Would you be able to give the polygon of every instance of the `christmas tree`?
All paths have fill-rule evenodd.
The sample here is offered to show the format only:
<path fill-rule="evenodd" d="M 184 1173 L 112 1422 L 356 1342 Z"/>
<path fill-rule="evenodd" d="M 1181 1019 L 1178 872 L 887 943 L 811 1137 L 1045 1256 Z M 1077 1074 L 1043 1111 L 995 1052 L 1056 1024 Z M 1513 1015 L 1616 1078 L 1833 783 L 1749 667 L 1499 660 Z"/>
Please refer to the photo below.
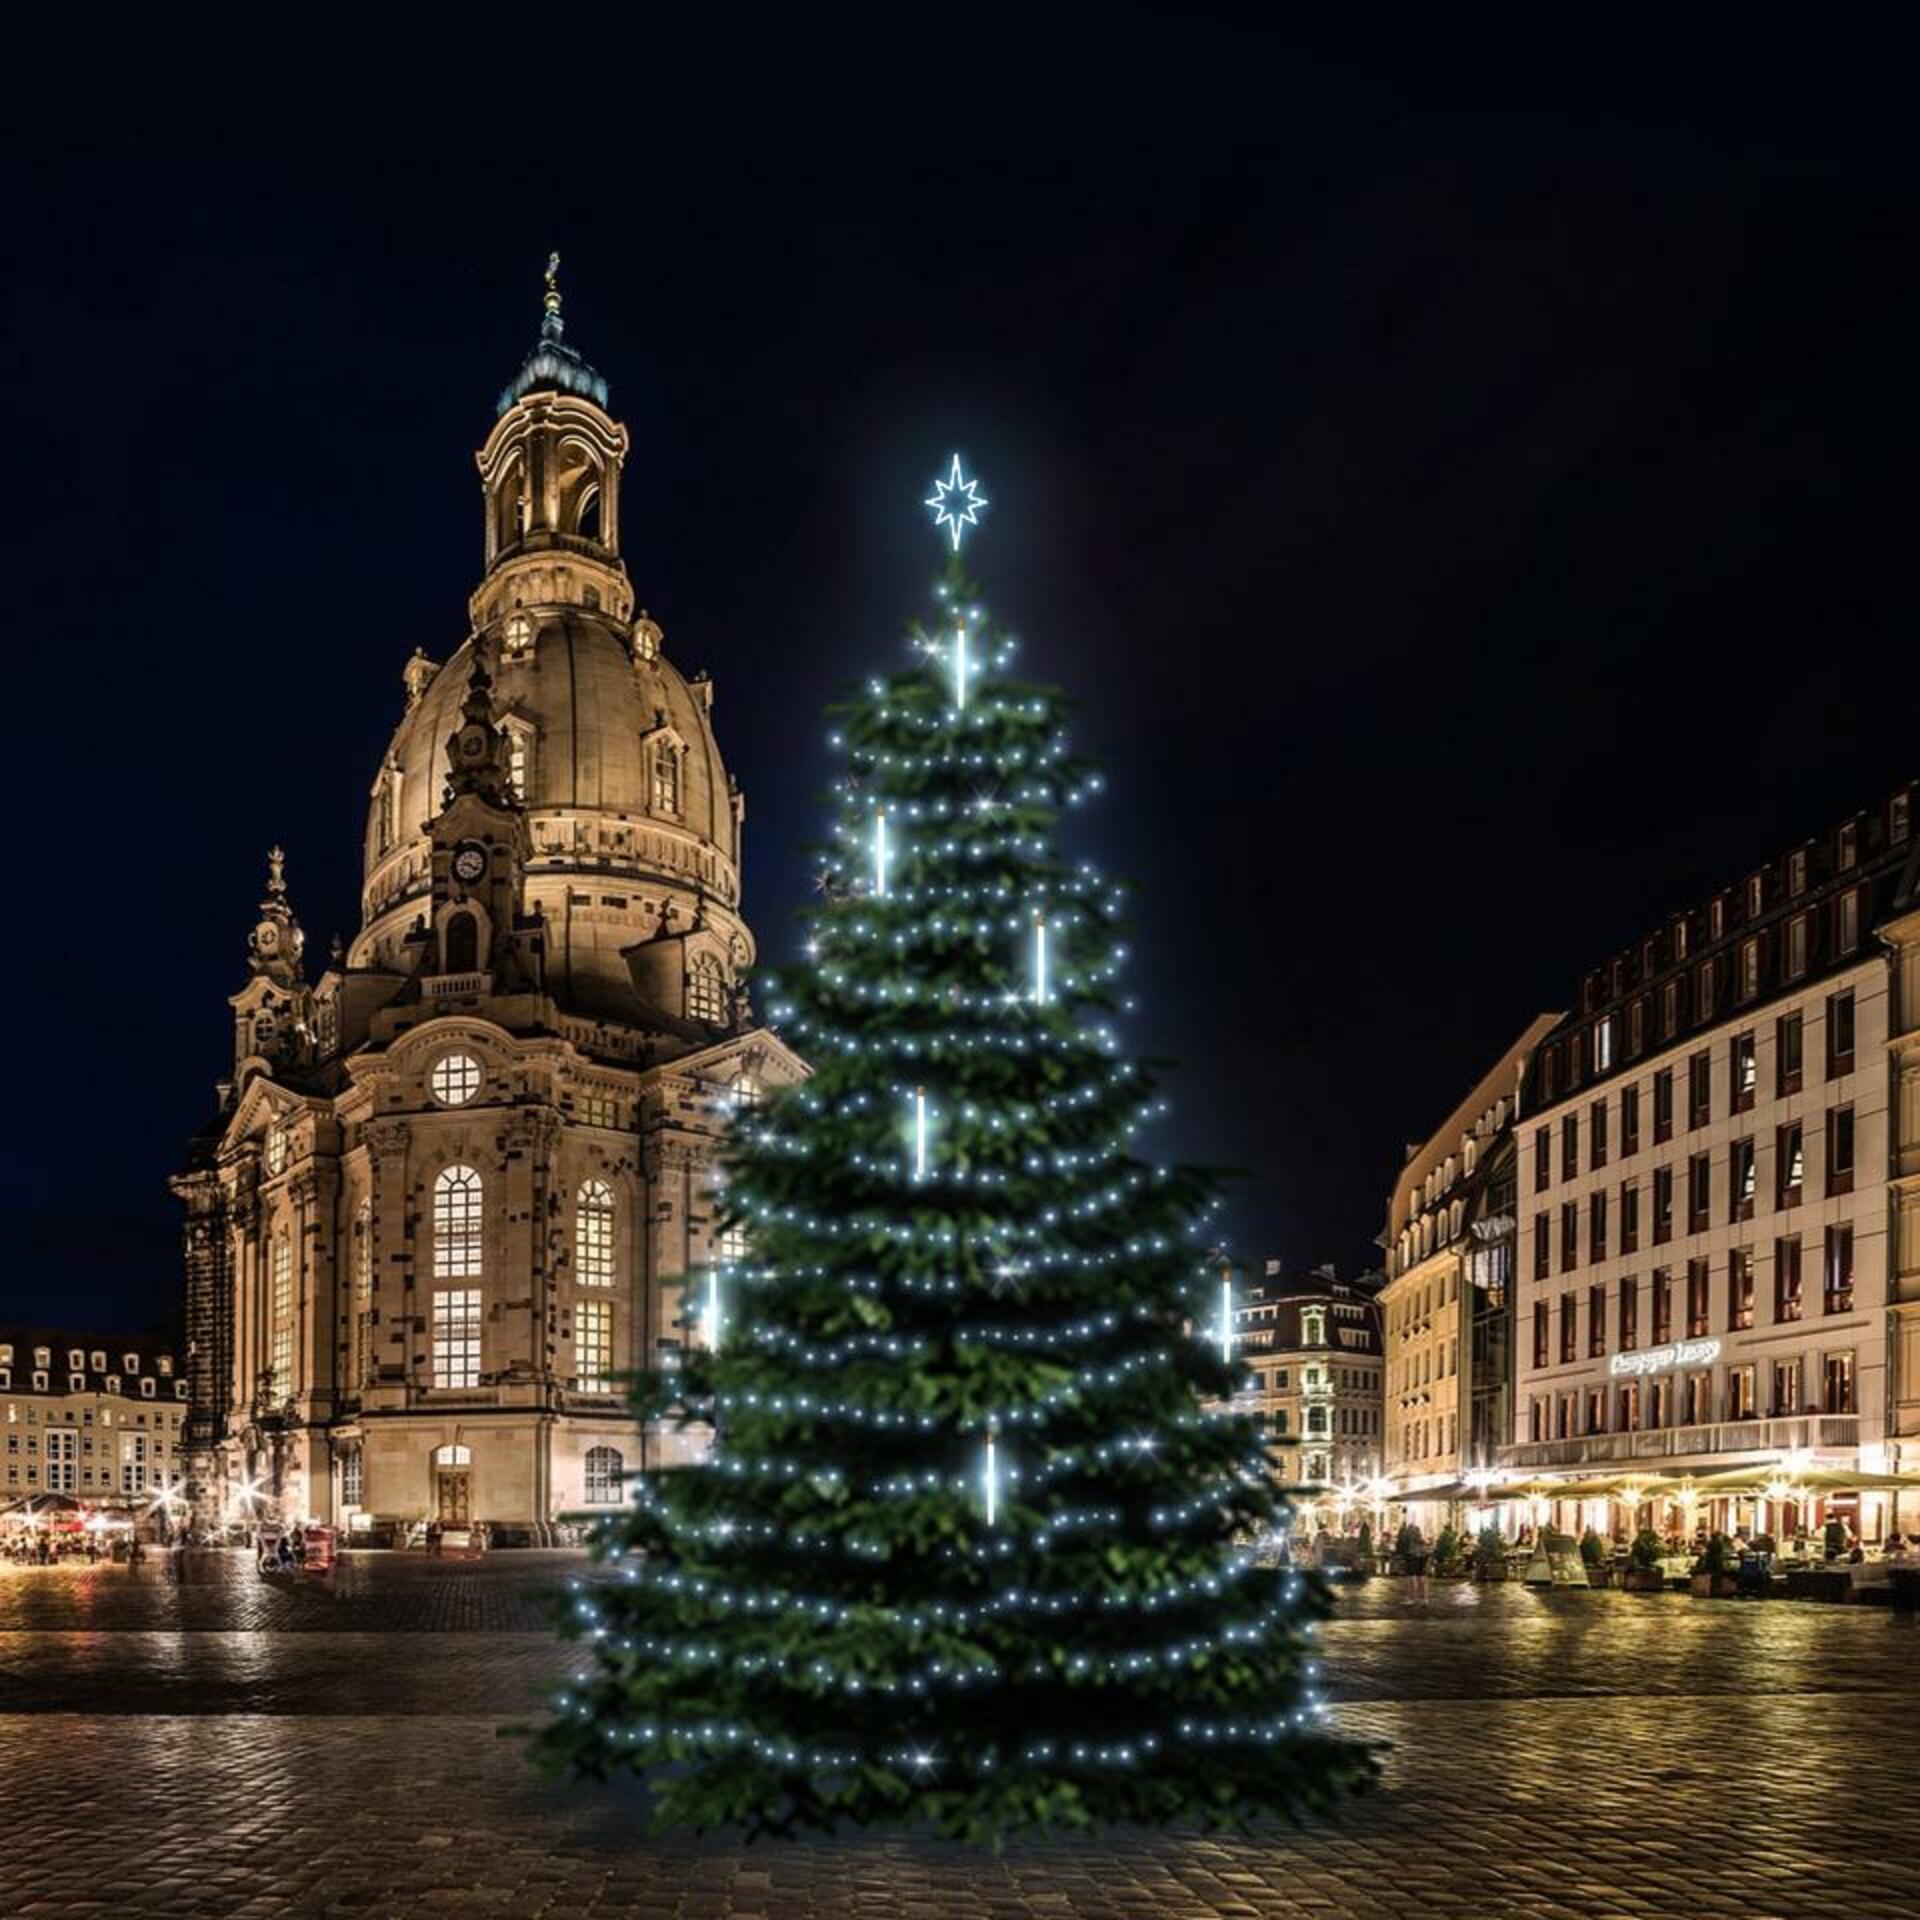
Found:
<path fill-rule="evenodd" d="M 645 1477 L 598 1547 L 603 1573 L 576 1583 L 566 1627 L 586 1656 L 537 1743 L 548 1765 L 589 1775 L 645 1771 L 661 1824 L 742 1824 L 752 1831 L 913 1819 L 976 1840 L 1041 1825 L 1243 1819 L 1326 1804 L 1372 1771 L 1368 1754 L 1326 1731 L 1312 1688 L 1312 1628 L 1327 1599 L 1314 1577 L 1258 1563 L 1254 1546 L 1286 1509 L 1256 1422 L 1218 1409 L 1235 1388 L 1230 1301 L 1202 1251 L 1214 1189 L 1198 1171 L 1149 1165 L 1134 1145 L 1160 1104 L 1117 1032 L 1121 896 L 1059 845 L 1060 823 L 1099 783 L 1066 746 L 1062 697 L 1006 677 L 1012 644 L 991 625 L 958 568 L 959 537 L 985 504 L 957 461 L 931 502 L 953 558 L 911 668 L 872 683 L 836 716 L 837 812 L 801 966 L 779 979 L 766 1011 L 812 1074 L 734 1122 L 722 1202 L 750 1252 L 699 1281 L 698 1340 L 680 1372 L 642 1383 L 635 1405 L 712 1423 L 704 1462 Z"/>

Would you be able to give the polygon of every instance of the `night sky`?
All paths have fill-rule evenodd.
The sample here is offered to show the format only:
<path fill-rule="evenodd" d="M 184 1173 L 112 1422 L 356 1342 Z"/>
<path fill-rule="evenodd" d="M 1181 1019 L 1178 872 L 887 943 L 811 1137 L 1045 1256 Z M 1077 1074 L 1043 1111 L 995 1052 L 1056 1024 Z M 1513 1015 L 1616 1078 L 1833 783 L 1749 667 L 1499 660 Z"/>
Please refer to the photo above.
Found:
<path fill-rule="evenodd" d="M 1562 61 L 1553 104 L 1517 72 L 1250 41 L 1120 11 L 1107 55 L 990 44 L 972 64 L 869 79 L 814 43 L 767 49 L 738 85 L 656 43 L 630 89 L 570 104 L 558 72 L 516 99 L 513 139 L 460 119 L 319 110 L 288 73 L 269 128 L 182 99 L 172 123 L 98 99 L 6 156 L 0 294 L 7 819 L 13 833 L 0 1314 L 80 1325 L 144 1322 L 174 1304 L 179 1266 L 168 1174 L 211 1109 L 268 844 L 281 841 L 314 966 L 355 919 L 365 799 L 413 647 L 455 648 L 482 555 L 475 449 L 536 329 L 544 254 L 563 252 L 569 337 L 607 377 L 633 440 L 623 506 L 626 563 L 680 667 L 714 674 L 721 746 L 748 795 L 746 906 L 768 961 L 789 958 L 827 764 L 821 708 L 850 678 L 892 665 L 941 559 L 918 503 L 951 448 L 964 448 L 994 505 L 970 558 L 1032 675 L 1066 685 L 1111 782 L 1087 845 L 1136 887 L 1140 1046 L 1174 1061 L 1166 1152 L 1232 1168 L 1235 1251 L 1355 1267 L 1372 1248 L 1404 1143 L 1434 1127 L 1536 1011 L 1565 1007 L 1581 972 L 1712 887 L 1920 769 L 1910 703 L 1920 596 L 1913 527 L 1920 420 L 1920 185 L 1893 51 L 1851 47 L 1832 87 L 1788 59 L 1765 82 L 1721 60 L 1636 89 L 1660 63 Z"/>

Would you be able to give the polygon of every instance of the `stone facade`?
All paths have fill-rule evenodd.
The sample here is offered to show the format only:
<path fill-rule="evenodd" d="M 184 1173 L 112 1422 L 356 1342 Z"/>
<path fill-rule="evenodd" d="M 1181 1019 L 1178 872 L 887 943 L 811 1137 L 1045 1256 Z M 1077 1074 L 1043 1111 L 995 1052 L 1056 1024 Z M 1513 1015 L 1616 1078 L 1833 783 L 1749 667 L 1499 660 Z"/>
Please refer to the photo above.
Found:
<path fill-rule="evenodd" d="M 1285 1449 L 1284 1467 L 1290 1478 L 1315 1488 L 1365 1484 L 1378 1474 L 1381 1455 L 1381 1347 L 1374 1275 L 1346 1282 L 1326 1268 L 1298 1277 L 1283 1276 L 1278 1260 L 1268 1260 L 1262 1280 L 1248 1289 L 1234 1312 L 1235 1350 L 1251 1371 L 1249 1381 L 1232 1403 L 1236 1411 L 1260 1413 L 1276 1443 Z"/>
<path fill-rule="evenodd" d="M 1520 1305 L 1511 1468 L 1576 1476 L 1633 1466 L 1691 1475 L 1782 1460 L 1869 1471 L 1920 1466 L 1920 1339 L 1910 1319 L 1920 1296 L 1919 1178 L 1920 842 L 1911 785 L 1762 868 L 1588 978 L 1580 1007 L 1534 1056 L 1519 1152 Z M 1861 1515 L 1870 1530 L 1882 1516 L 1869 1497 Z"/>
<path fill-rule="evenodd" d="M 1388 1204 L 1386 1285 L 1379 1299 L 1385 1338 L 1385 1473 L 1399 1497 L 1412 1501 L 1457 1485 L 1463 1473 L 1492 1465 L 1495 1451 L 1506 1439 L 1513 1308 L 1514 1172 L 1513 1126 L 1531 1051 L 1556 1024 L 1556 1015 L 1541 1015 L 1532 1023 L 1428 1140 L 1411 1148 Z"/>
<path fill-rule="evenodd" d="M 732 1111 L 801 1071 L 779 1040 L 752 1024 L 743 981 L 755 948 L 740 911 L 741 798 L 714 740 L 712 683 L 683 677 L 633 596 L 619 550 L 619 482 L 628 436 L 606 411 L 606 386 L 565 342 L 552 287 L 544 330 L 480 455 L 487 571 L 470 604 L 471 632 L 443 666 L 417 651 L 402 672 L 407 704 L 370 788 L 361 930 L 313 984 L 276 849 L 234 1012 L 234 1067 L 175 1187 L 184 1202 L 193 1490 L 202 1523 L 309 1516 L 361 1529 L 486 1522 L 500 1538 L 546 1539 L 560 1518 L 613 1505 L 624 1473 L 680 1458 L 698 1438 L 634 1420 L 618 1376 L 667 1367 L 699 1332 L 696 1272 L 742 1251 L 717 1201 L 715 1162 Z"/>

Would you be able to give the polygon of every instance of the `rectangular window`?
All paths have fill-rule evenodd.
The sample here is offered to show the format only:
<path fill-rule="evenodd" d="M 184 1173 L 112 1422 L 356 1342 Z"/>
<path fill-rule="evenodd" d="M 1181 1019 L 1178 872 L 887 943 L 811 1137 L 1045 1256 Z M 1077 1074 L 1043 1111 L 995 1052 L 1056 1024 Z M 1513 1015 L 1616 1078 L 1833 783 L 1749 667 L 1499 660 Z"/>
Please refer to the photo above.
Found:
<path fill-rule="evenodd" d="M 1630 1254 L 1637 1251 L 1639 1243 L 1639 1186 L 1637 1182 L 1623 1182 L 1620 1195 L 1620 1252 Z"/>
<path fill-rule="evenodd" d="M 1710 1282 L 1708 1261 L 1704 1259 L 1692 1259 L 1687 1264 L 1687 1335 L 1691 1338 L 1706 1337 L 1710 1331 Z"/>
<path fill-rule="evenodd" d="M 1734 1037 L 1731 1049 L 1731 1110 L 1737 1113 L 1749 1110 L 1755 1102 L 1758 1077 L 1757 1036 L 1752 1030 Z"/>
<path fill-rule="evenodd" d="M 73 1429 L 49 1428 L 45 1437 L 44 1466 L 44 1485 L 47 1491 L 70 1494 L 76 1490 L 78 1435 Z"/>
<path fill-rule="evenodd" d="M 1716 963 L 1709 958 L 1697 968 L 1695 978 L 1695 1010 L 1697 1020 L 1703 1023 L 1712 1018 L 1715 1011 L 1717 992 Z M 1717 929 L 1713 937 L 1719 938 Z"/>
<path fill-rule="evenodd" d="M 1751 1136 L 1732 1142 L 1729 1157 L 1729 1222 L 1736 1222 L 1751 1219 L 1754 1211 L 1757 1182 L 1757 1147 Z"/>
<path fill-rule="evenodd" d="M 609 1376 L 612 1364 L 612 1303 L 608 1301 L 583 1301 L 575 1305 L 575 1345 L 576 1385 L 582 1392 L 605 1392 L 609 1390 Z"/>
<path fill-rule="evenodd" d="M 1533 1317 L 1533 1363 L 1536 1368 L 1544 1368 L 1550 1363 L 1549 1307 L 1545 1299 L 1535 1302 Z"/>
<path fill-rule="evenodd" d="M 1592 1056 L 1593 1070 L 1596 1076 L 1611 1071 L 1615 1061 L 1615 1027 L 1614 1016 L 1608 1015 L 1596 1023 L 1592 1031 Z"/>
<path fill-rule="evenodd" d="M 1690 1057 L 1688 1064 L 1689 1129 L 1697 1129 L 1708 1124 L 1711 1118 L 1711 1056 L 1709 1051 L 1702 1051 Z"/>
<path fill-rule="evenodd" d="M 1739 966 L 1737 982 L 1738 997 L 1743 1001 L 1755 998 L 1759 993 L 1761 977 L 1761 942 L 1757 936 L 1743 941 L 1739 949 Z"/>
<path fill-rule="evenodd" d="M 1637 1085 L 1630 1085 L 1622 1088 L 1620 1096 L 1620 1152 L 1624 1159 L 1637 1153 L 1640 1143 L 1639 1097 Z"/>
<path fill-rule="evenodd" d="M 1551 1183 L 1551 1129 L 1543 1126 L 1536 1129 L 1534 1139 L 1534 1190 L 1538 1192 L 1546 1190 Z"/>
<path fill-rule="evenodd" d="M 1792 916 L 1787 923 L 1785 969 L 1787 977 L 1796 979 L 1804 975 L 1807 970 L 1809 953 L 1809 916 L 1803 913 Z"/>
<path fill-rule="evenodd" d="M 1560 1294 L 1560 1358 L 1563 1363 L 1576 1360 L 1578 1351 L 1578 1340 L 1576 1295 L 1571 1291 Z"/>
<path fill-rule="evenodd" d="M 1729 1256 L 1727 1288 L 1728 1302 L 1728 1326 L 1731 1331 L 1749 1330 L 1754 1325 L 1754 1297 L 1755 1285 L 1753 1256 L 1750 1249 L 1734 1249 Z"/>
<path fill-rule="evenodd" d="M 1550 1271 L 1551 1246 L 1550 1215 L 1540 1211 L 1534 1217 L 1533 1256 L 1533 1274 L 1535 1279 L 1546 1279 Z"/>
<path fill-rule="evenodd" d="M 1711 1388 L 1711 1375 L 1704 1371 L 1696 1371 L 1686 1378 L 1685 1425 L 1705 1425 L 1712 1421 Z"/>
<path fill-rule="evenodd" d="M 1707 1152 L 1690 1156 L 1688 1172 L 1688 1217 L 1690 1233 L 1704 1232 L 1709 1227 L 1711 1210 L 1711 1157 Z"/>
<path fill-rule="evenodd" d="M 1567 1180 L 1576 1176 L 1579 1170 L 1579 1119 L 1577 1113 L 1567 1113 L 1561 1121 L 1561 1180 Z"/>
<path fill-rule="evenodd" d="M 1778 1239 L 1775 1244 L 1775 1273 L 1774 1316 L 1776 1323 L 1798 1322 L 1803 1316 L 1801 1241 L 1796 1237 Z"/>
<path fill-rule="evenodd" d="M 1643 996 L 1634 1000 L 1627 1010 L 1627 1048 L 1630 1057 L 1636 1058 L 1644 1051 L 1646 1002 Z"/>
<path fill-rule="evenodd" d="M 1663 985 L 1660 996 L 1661 1032 L 1662 1039 L 1671 1039 L 1677 1031 L 1679 1018 L 1680 981 L 1670 980 Z"/>
<path fill-rule="evenodd" d="M 1589 1357 L 1603 1357 L 1608 1351 L 1606 1325 L 1607 1292 L 1604 1286 L 1593 1286 L 1589 1288 L 1588 1309 L 1589 1328 L 1588 1347 Z"/>
<path fill-rule="evenodd" d="M 122 1446 L 121 1490 L 123 1494 L 136 1495 L 146 1492 L 148 1475 L 148 1437 L 144 1434 L 132 1434 L 123 1437 Z"/>
<path fill-rule="evenodd" d="M 1656 1144 L 1671 1140 L 1674 1124 L 1674 1078 L 1672 1069 L 1661 1069 L 1653 1078 L 1653 1137 Z"/>
<path fill-rule="evenodd" d="M 1850 1106 L 1828 1110 L 1826 1121 L 1826 1190 L 1829 1195 L 1847 1194 L 1854 1190 L 1855 1130 L 1854 1110 Z"/>
<path fill-rule="evenodd" d="M 285 1402 L 292 1394 L 292 1328 L 283 1324 L 272 1329 L 270 1346 L 270 1397 L 276 1404 Z"/>
<path fill-rule="evenodd" d="M 1589 1198 L 1588 1217 L 1589 1261 L 1597 1262 L 1607 1259 L 1608 1218 L 1608 1195 L 1603 1189 L 1594 1191 Z"/>
<path fill-rule="evenodd" d="M 481 1332 L 480 1313 L 480 1291 L 476 1288 L 436 1290 L 433 1297 L 432 1342 L 432 1384 L 437 1388 L 462 1389 L 479 1385 Z"/>
<path fill-rule="evenodd" d="M 342 1507 L 356 1511 L 361 1505 L 364 1491 L 363 1456 L 359 1448 L 355 1447 L 343 1456 L 341 1475 Z"/>
<path fill-rule="evenodd" d="M 1851 1414 L 1857 1411 L 1855 1400 L 1854 1361 L 1852 1352 L 1827 1354 L 1824 1359 L 1824 1384 L 1822 1410 L 1828 1414 Z"/>
<path fill-rule="evenodd" d="M 1603 1099 L 1592 1103 L 1589 1125 L 1589 1170 L 1597 1170 L 1606 1166 L 1608 1157 L 1608 1102 Z"/>
<path fill-rule="evenodd" d="M 1782 1209 L 1798 1206 L 1804 1194 L 1805 1156 L 1803 1127 L 1799 1121 L 1776 1127 L 1776 1207 Z"/>
<path fill-rule="evenodd" d="M 1535 1442 L 1543 1441 L 1547 1436 L 1547 1412 L 1549 1403 L 1541 1397 L 1536 1396 L 1531 1400 L 1529 1410 L 1529 1427 L 1530 1439 Z"/>
<path fill-rule="evenodd" d="M 1727 1391 L 1726 1417 L 1731 1421 L 1751 1419 L 1759 1416 L 1755 1393 L 1755 1371 L 1753 1365 L 1729 1366 L 1726 1371 Z"/>
<path fill-rule="evenodd" d="M 1853 1229 L 1849 1224 L 1827 1228 L 1825 1237 L 1824 1294 L 1824 1311 L 1829 1314 L 1849 1311 L 1853 1306 L 1854 1272 Z"/>
<path fill-rule="evenodd" d="M 1568 1201 L 1562 1204 L 1560 1216 L 1560 1249 L 1559 1268 L 1561 1272 L 1571 1271 L 1578 1265 L 1578 1230 L 1579 1216 L 1577 1202 Z"/>
<path fill-rule="evenodd" d="M 1673 1237 L 1674 1197 L 1674 1176 L 1672 1167 L 1656 1168 L 1653 1178 L 1653 1212 L 1652 1235 L 1655 1244 L 1664 1244 Z"/>
<path fill-rule="evenodd" d="M 1791 1417 L 1801 1412 L 1801 1397 L 1800 1390 L 1802 1370 L 1799 1357 L 1787 1360 L 1775 1360 L 1771 1370 L 1772 1381 L 1771 1412 L 1773 1417 Z"/>
<path fill-rule="evenodd" d="M 1585 1431 L 1589 1433 L 1601 1433 L 1606 1431 L 1607 1411 L 1607 1390 L 1603 1387 L 1588 1388 L 1586 1399 L 1586 1422 Z"/>
<path fill-rule="evenodd" d="M 1856 890 L 1849 890 L 1838 897 L 1835 903 L 1835 952 L 1842 954 L 1850 953 L 1858 948 L 1860 936 L 1860 893 Z"/>
<path fill-rule="evenodd" d="M 1618 1345 L 1623 1350 L 1633 1350 L 1638 1345 L 1638 1285 L 1635 1276 L 1623 1276 L 1618 1283 Z"/>
<path fill-rule="evenodd" d="M 1855 1004 L 1853 992 L 1847 991 L 1829 997 L 1826 1004 L 1827 1078 L 1834 1078 L 1853 1070 L 1855 1050 Z"/>

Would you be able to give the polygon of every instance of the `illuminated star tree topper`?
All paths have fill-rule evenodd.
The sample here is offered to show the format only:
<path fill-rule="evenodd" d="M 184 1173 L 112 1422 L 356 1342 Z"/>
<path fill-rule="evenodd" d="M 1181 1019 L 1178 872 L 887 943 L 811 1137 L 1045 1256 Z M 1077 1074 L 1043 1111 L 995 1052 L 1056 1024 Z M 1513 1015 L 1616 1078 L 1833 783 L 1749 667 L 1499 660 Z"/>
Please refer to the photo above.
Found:
<path fill-rule="evenodd" d="M 922 503 L 932 511 L 935 530 L 945 528 L 955 554 L 959 551 L 966 531 L 980 524 L 979 513 L 989 505 L 977 481 L 965 476 L 961 455 L 954 453 L 947 478 L 935 480 L 933 493 Z"/>

